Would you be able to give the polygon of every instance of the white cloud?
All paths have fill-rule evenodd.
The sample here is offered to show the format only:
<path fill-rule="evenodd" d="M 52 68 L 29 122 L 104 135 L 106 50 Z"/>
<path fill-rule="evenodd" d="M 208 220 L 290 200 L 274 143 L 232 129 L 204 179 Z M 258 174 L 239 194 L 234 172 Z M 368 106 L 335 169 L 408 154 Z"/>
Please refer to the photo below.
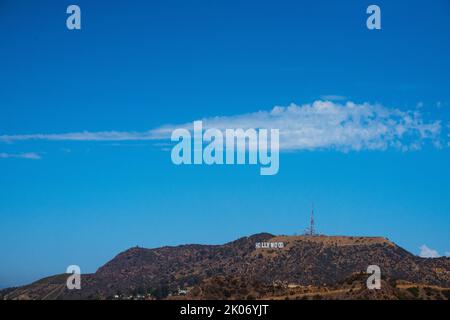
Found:
<path fill-rule="evenodd" d="M 17 158 L 25 159 L 38 160 L 42 159 L 42 158 L 39 153 L 30 152 L 28 153 L 21 153 L 17 154 L 5 153 L 0 153 L 0 159 Z"/>
<path fill-rule="evenodd" d="M 403 111 L 369 103 L 359 104 L 349 102 L 342 104 L 330 101 L 316 101 L 311 104 L 300 105 L 292 104 L 286 107 L 276 106 L 271 110 L 261 111 L 231 116 L 221 116 L 202 119 L 204 128 L 232 129 L 237 128 L 263 128 L 280 130 L 280 148 L 286 150 L 336 150 L 340 151 L 363 150 L 384 150 L 388 148 L 394 148 L 402 150 L 416 150 L 421 148 L 425 141 L 430 141 L 435 146 L 439 145 L 441 130 L 440 121 L 425 122 L 419 111 Z M 31 140 L 70 141 L 124 141 L 147 140 L 168 140 L 173 129 L 181 127 L 192 128 L 192 122 L 179 125 L 167 125 L 144 132 L 122 132 L 114 131 L 53 134 L 7 135 L 0 136 L 0 142 L 13 142 Z"/>
<path fill-rule="evenodd" d="M 439 252 L 435 250 L 428 247 L 424 244 L 425 245 L 420 246 L 420 251 L 419 256 L 425 258 L 436 258 L 440 257 Z"/>
<path fill-rule="evenodd" d="M 356 150 L 384 150 L 391 147 L 403 150 L 413 150 L 420 149 L 425 140 L 429 140 L 433 142 L 439 141 L 441 129 L 440 121 L 425 122 L 418 111 L 402 111 L 398 109 L 390 109 L 379 105 L 365 104 L 356 104 L 352 102 L 340 104 L 329 101 L 317 101 L 311 104 L 299 105 L 292 104 L 286 107 L 275 106 L 271 111 L 262 111 L 234 116 L 202 118 L 204 128 L 218 128 L 223 130 L 227 128 L 269 128 L 280 129 L 280 148 L 286 150 L 314 150 L 321 149 L 345 151 Z M 183 127 L 192 127 L 191 122 Z"/>

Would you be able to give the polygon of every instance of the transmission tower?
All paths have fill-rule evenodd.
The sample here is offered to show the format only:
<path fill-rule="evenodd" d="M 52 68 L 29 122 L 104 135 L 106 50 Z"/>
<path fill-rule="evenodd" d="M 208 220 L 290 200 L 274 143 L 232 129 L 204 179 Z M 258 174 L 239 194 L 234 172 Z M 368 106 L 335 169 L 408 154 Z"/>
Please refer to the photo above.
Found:
<path fill-rule="evenodd" d="M 315 228 L 314 215 L 314 204 L 312 204 L 311 214 L 310 219 L 310 223 L 309 227 L 305 230 L 305 235 L 310 236 L 315 236 L 316 234 Z"/>
<path fill-rule="evenodd" d="M 310 221 L 310 226 L 309 230 L 310 232 L 310 236 L 314 236 L 315 234 L 314 216 L 314 204 L 312 204 L 311 214 Z"/>

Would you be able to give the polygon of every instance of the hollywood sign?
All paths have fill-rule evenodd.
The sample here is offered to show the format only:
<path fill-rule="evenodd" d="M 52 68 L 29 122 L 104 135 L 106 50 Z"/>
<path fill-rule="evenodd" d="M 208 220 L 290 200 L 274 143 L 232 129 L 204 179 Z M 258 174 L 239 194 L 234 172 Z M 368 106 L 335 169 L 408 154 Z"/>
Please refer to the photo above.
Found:
<path fill-rule="evenodd" d="M 284 243 L 282 242 L 259 242 L 255 244 L 255 248 L 258 249 L 279 249 L 284 248 Z"/>

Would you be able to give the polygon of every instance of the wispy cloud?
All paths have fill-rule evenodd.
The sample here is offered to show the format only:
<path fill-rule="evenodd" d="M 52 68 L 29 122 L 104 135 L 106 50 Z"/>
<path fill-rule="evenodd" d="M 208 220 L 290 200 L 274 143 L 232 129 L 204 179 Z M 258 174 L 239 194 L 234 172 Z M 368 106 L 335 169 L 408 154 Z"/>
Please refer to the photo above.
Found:
<path fill-rule="evenodd" d="M 320 97 L 322 98 L 320 99 L 327 101 L 343 101 L 348 99 L 344 96 L 340 95 L 325 95 Z"/>
<path fill-rule="evenodd" d="M 439 252 L 435 250 L 430 248 L 424 244 L 421 246 L 420 247 L 420 251 L 419 256 L 425 258 L 436 258 L 440 257 Z"/>
<path fill-rule="evenodd" d="M 150 131 L 142 132 L 127 132 L 111 131 L 93 132 L 83 131 L 83 132 L 52 134 L 37 134 L 15 135 L 4 135 L 0 136 L 0 141 L 8 143 L 11 142 L 35 140 L 60 141 L 126 141 L 149 140 L 159 139 L 163 137 L 157 137 L 154 132 Z"/>
<path fill-rule="evenodd" d="M 448 143 L 447 144 L 450 148 L 450 135 L 449 133 L 447 136 L 449 139 Z M 450 124 L 449 125 L 448 123 L 447 128 L 450 129 Z"/>
<path fill-rule="evenodd" d="M 228 128 L 263 128 L 280 130 L 280 148 L 284 150 L 336 150 L 340 151 L 363 150 L 384 150 L 390 148 L 394 148 L 406 151 L 420 149 L 427 140 L 436 146 L 440 146 L 441 132 L 441 121 L 425 121 L 419 110 L 405 111 L 394 108 L 388 108 L 381 105 L 368 103 L 358 104 L 352 102 L 342 103 L 320 100 L 309 104 L 300 105 L 292 104 L 288 106 L 277 106 L 270 110 L 261 111 L 231 116 L 224 116 L 210 117 L 202 119 L 204 128 L 216 128 L 224 130 Z M 192 130 L 192 122 L 176 125 L 166 125 L 144 132 L 122 132 L 118 131 L 84 132 L 53 134 L 5 135 L 0 136 L 0 142 L 8 143 L 32 140 L 65 141 L 127 141 L 150 140 L 169 140 L 172 131 L 176 128 L 183 127 Z"/>
<path fill-rule="evenodd" d="M 28 152 L 30 153 L 20 153 L 16 154 L 6 153 L 0 153 L 0 159 L 17 158 L 23 159 L 38 160 L 42 159 L 41 155 L 37 153 L 33 152 Z"/>

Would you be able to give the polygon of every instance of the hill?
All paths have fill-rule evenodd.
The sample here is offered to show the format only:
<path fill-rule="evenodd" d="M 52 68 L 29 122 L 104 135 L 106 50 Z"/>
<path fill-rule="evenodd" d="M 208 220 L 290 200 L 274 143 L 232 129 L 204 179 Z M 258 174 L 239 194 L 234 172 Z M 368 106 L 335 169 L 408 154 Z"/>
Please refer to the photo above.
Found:
<path fill-rule="evenodd" d="M 264 299 L 281 298 L 337 298 L 341 299 L 392 298 L 446 298 L 447 290 L 450 286 L 450 258 L 425 259 L 415 256 L 386 239 L 381 237 L 307 236 L 275 236 L 265 232 L 221 245 L 185 245 L 152 249 L 132 248 L 119 254 L 92 274 L 82 275 L 82 290 L 68 290 L 65 286 L 66 275 L 59 275 L 43 279 L 27 286 L 0 292 L 4 299 L 88 299 L 141 298 L 145 297 L 179 299 L 183 298 L 204 299 L 223 299 L 246 298 Z M 381 267 L 383 283 L 382 290 L 370 291 L 365 288 L 366 270 L 368 265 L 377 265 Z M 269 248 L 257 248 L 256 243 L 268 243 Z M 270 248 L 270 243 L 283 243 L 280 247 Z"/>

